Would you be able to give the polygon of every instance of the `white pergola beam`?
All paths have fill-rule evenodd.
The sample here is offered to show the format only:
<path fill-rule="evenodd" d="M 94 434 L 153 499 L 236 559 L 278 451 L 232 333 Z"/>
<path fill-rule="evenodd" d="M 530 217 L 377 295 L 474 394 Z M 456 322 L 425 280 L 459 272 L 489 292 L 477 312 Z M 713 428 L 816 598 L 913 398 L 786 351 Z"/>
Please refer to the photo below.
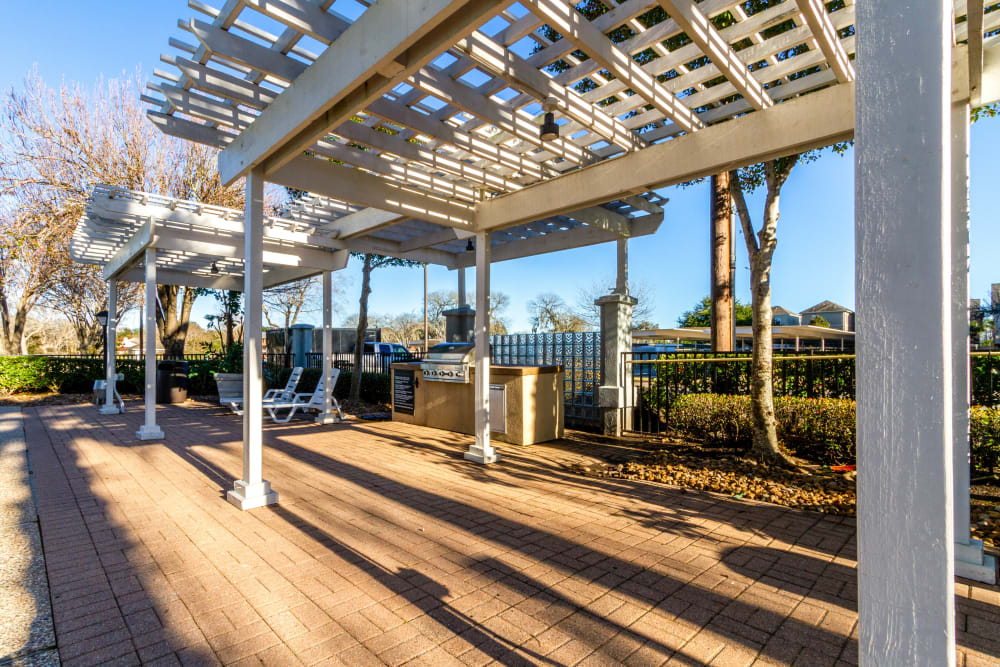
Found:
<path fill-rule="evenodd" d="M 409 241 L 401 241 L 399 244 L 399 251 L 404 252 L 425 248 L 455 240 L 464 240 L 474 236 L 473 232 L 464 231 L 453 228 L 447 228 L 439 231 L 421 234 Z"/>
<path fill-rule="evenodd" d="M 268 180 L 279 185 L 306 190 L 313 193 L 352 203 L 395 213 L 400 216 L 411 217 L 442 225 L 464 228 L 471 228 L 473 213 L 472 208 L 400 187 L 393 187 L 387 180 L 361 172 L 352 168 L 342 167 L 323 160 L 309 157 L 298 157 L 270 174 Z"/>
<path fill-rule="evenodd" d="M 355 112 L 386 92 L 399 80 L 420 68 L 448 44 L 473 29 L 502 4 L 494 0 L 427 0 L 417 3 L 400 0 L 385 0 L 370 7 L 303 73 L 268 107 L 219 157 L 219 170 L 224 182 L 230 183 L 254 166 L 264 164 L 266 173 L 278 169 L 310 146 L 328 130 L 348 120 Z"/>
<path fill-rule="evenodd" d="M 796 0 L 803 17 L 812 33 L 831 69 L 835 74 L 839 83 L 846 83 L 854 80 L 855 76 L 854 66 L 849 57 L 826 10 L 825 3 L 821 0 Z"/>
<path fill-rule="evenodd" d="M 849 140 L 854 137 L 854 82 L 834 86 L 786 101 L 762 113 L 752 113 L 572 173 L 482 202 L 477 207 L 476 230 L 488 230 L 538 220 L 621 198 L 637 191 L 650 191 L 775 158 Z M 981 100 L 984 105 L 1000 99 L 1000 39 L 994 38 L 984 47 L 984 69 Z M 952 101 L 959 102 L 969 99 L 967 48 L 961 45 L 952 50 Z"/>
<path fill-rule="evenodd" d="M 157 269 L 157 283 L 167 285 L 189 286 L 207 289 L 234 291 L 243 291 L 242 279 L 236 277 L 223 275 L 219 276 L 203 275 L 164 269 Z M 142 268 L 127 270 L 118 276 L 119 282 L 140 283 L 144 280 Z"/>
<path fill-rule="evenodd" d="M 630 229 L 627 237 L 595 227 L 581 226 L 569 230 L 549 233 L 544 236 L 537 236 L 519 240 L 510 241 L 496 245 L 492 248 L 491 262 L 504 261 L 604 243 L 613 242 L 622 238 L 633 238 L 654 234 L 662 223 L 663 214 L 645 216 L 630 223 Z M 468 252 L 456 257 L 456 266 L 465 267 L 474 266 L 474 259 Z"/>
<path fill-rule="evenodd" d="M 105 265 L 103 271 L 103 277 L 105 281 L 109 281 L 119 273 L 131 267 L 142 257 L 145 250 L 153 239 L 153 221 L 146 221 L 139 229 L 131 239 L 121 247 Z"/>
<path fill-rule="evenodd" d="M 370 233 L 397 223 L 405 219 L 396 212 L 385 211 L 370 207 L 344 216 L 329 224 L 326 228 L 337 231 L 337 239 L 349 239 L 353 237 Z"/>
<path fill-rule="evenodd" d="M 639 190 L 647 191 L 707 176 L 733 168 L 850 139 L 853 133 L 854 84 L 843 84 L 774 106 L 765 113 L 754 113 L 571 173 L 479 204 L 476 219 L 476 229 L 485 230 L 541 219 L 612 200 Z"/>

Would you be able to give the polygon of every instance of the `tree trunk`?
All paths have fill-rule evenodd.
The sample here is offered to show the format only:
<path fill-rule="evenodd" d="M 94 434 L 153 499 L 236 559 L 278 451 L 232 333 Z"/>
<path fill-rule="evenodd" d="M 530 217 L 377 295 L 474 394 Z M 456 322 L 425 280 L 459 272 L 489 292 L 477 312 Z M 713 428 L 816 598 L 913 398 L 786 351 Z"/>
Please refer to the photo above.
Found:
<path fill-rule="evenodd" d="M 367 314 L 368 300 L 371 291 L 370 282 L 370 277 L 372 269 L 372 257 L 370 253 L 365 255 L 362 273 L 362 285 L 359 306 L 359 312 L 357 328 L 357 338 L 354 351 L 353 368 L 351 379 L 350 396 L 351 401 L 359 401 L 363 359 L 363 352 L 368 320 Z"/>
<path fill-rule="evenodd" d="M 184 288 L 179 311 L 177 301 L 181 287 L 170 285 L 157 285 L 157 292 L 160 304 L 158 308 L 154 303 L 157 325 L 157 332 L 164 347 L 166 357 L 183 357 L 193 303 L 197 295 L 196 291 L 191 288 Z"/>
<path fill-rule="evenodd" d="M 753 340 L 751 371 L 751 406 L 753 429 L 751 455 L 760 461 L 788 466 L 795 463 L 781 452 L 777 438 L 773 391 L 773 340 L 770 274 L 777 241 L 776 233 L 779 214 L 779 192 L 797 158 L 784 158 L 783 169 L 779 170 L 777 160 L 764 163 L 767 189 L 763 223 L 759 232 L 755 235 L 737 171 L 730 172 L 730 190 L 742 227 L 750 261 L 753 320 L 752 326 Z"/>
<path fill-rule="evenodd" d="M 711 330 L 711 347 L 713 351 L 723 351 L 728 352 L 733 350 L 733 301 L 730 259 L 732 245 L 731 230 L 732 211 L 728 171 L 711 176 L 711 306 L 710 310 Z"/>
<path fill-rule="evenodd" d="M 751 277 L 753 321 L 752 373 L 751 384 L 751 402 L 753 426 L 753 442 L 751 454 L 762 461 L 783 459 L 778 443 L 773 393 L 773 341 L 770 275 L 770 255 L 758 250 L 751 259 Z"/>

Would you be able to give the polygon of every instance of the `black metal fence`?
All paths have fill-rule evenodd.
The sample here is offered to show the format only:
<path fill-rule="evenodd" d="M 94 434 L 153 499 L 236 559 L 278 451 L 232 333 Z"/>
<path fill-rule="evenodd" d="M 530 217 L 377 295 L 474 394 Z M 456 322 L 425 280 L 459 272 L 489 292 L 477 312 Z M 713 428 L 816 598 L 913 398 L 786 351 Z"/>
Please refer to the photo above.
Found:
<path fill-rule="evenodd" d="M 751 379 L 751 355 L 745 352 L 723 353 L 708 352 L 667 354 L 634 352 L 623 354 L 622 369 L 631 382 L 626 392 L 626 406 L 623 420 L 626 430 L 644 433 L 659 433 L 669 428 L 671 404 L 681 395 L 701 393 L 749 395 Z M 775 353 L 772 383 L 775 396 L 855 399 L 855 355 L 836 352 L 817 352 Z M 973 405 L 1000 406 L 1000 352 L 973 352 L 970 357 L 970 398 Z"/>
<path fill-rule="evenodd" d="M 566 425 L 591 427 L 600 420 L 596 396 L 601 374 L 600 332 L 585 332 L 580 333 L 553 333 L 497 335 L 491 336 L 491 364 L 501 366 L 506 365 L 543 366 L 558 365 L 564 368 L 564 412 Z"/>
<path fill-rule="evenodd" d="M 398 352 L 400 353 L 366 353 L 362 355 L 362 373 L 376 373 L 389 374 L 392 363 L 403 362 L 420 361 L 423 357 L 423 353 Z M 351 371 L 354 367 L 354 353 L 334 353 L 332 357 L 333 366 L 345 371 Z M 322 353 L 306 353 L 307 367 L 318 368 L 322 367 Z M 291 366 L 292 360 L 288 359 L 287 365 Z"/>

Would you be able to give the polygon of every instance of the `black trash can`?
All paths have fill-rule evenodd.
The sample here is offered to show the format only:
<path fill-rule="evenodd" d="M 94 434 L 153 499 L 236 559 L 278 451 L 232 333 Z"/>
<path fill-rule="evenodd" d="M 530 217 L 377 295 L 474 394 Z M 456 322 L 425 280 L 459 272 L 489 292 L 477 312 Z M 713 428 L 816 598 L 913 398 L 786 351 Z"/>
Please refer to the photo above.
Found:
<path fill-rule="evenodd" d="M 168 404 L 181 403 L 187 400 L 188 377 L 188 362 L 181 360 L 164 360 L 157 363 L 156 386 L 156 402 Z"/>

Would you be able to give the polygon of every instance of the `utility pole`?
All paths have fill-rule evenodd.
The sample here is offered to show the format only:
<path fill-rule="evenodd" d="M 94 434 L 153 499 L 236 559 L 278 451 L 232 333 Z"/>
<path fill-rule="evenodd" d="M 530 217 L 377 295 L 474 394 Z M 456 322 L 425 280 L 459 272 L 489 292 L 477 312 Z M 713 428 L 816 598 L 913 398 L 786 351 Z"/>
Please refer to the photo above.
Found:
<path fill-rule="evenodd" d="M 734 335 L 733 252 L 733 241 L 732 232 L 733 220 L 728 171 L 711 176 L 711 212 L 710 235 L 711 257 L 711 289 L 710 293 L 711 309 L 711 349 L 717 352 L 733 350 Z"/>

